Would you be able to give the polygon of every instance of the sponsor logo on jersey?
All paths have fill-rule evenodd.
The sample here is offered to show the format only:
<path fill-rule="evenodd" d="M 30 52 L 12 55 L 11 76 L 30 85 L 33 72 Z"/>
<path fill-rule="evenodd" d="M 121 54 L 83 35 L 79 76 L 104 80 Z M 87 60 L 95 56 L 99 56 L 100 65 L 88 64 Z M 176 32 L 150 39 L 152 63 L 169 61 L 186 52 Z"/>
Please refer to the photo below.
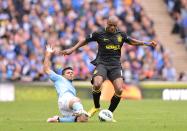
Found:
<path fill-rule="evenodd" d="M 108 44 L 110 45 L 106 45 L 106 49 L 119 50 L 120 50 L 120 45 Z"/>

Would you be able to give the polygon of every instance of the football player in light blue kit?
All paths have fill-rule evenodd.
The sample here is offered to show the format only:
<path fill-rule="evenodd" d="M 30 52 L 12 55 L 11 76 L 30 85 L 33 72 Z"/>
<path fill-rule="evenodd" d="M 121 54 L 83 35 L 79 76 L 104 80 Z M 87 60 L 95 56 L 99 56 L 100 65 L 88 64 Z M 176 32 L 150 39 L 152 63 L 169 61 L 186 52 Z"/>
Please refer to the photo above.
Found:
<path fill-rule="evenodd" d="M 52 47 L 49 45 L 47 45 L 46 48 L 44 63 L 44 71 L 48 74 L 50 79 L 53 81 L 54 85 L 55 88 L 58 95 L 58 106 L 60 111 L 63 116 L 64 117 L 54 116 L 52 118 L 48 118 L 47 122 L 86 122 L 88 121 L 88 117 L 87 112 L 83 109 L 83 105 L 82 105 L 80 100 L 77 96 L 76 98 L 76 91 L 73 85 L 72 86 L 72 81 L 74 77 L 73 69 L 70 67 L 65 68 L 63 71 L 62 75 L 59 75 L 50 69 L 51 62 L 50 61 L 51 56 L 54 51 Z"/>

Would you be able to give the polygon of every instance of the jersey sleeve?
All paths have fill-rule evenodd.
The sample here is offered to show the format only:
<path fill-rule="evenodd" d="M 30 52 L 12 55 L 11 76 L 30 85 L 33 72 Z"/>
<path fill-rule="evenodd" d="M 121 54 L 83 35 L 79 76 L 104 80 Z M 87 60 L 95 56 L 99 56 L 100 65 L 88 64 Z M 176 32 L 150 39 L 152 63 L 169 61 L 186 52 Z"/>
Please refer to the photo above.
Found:
<path fill-rule="evenodd" d="M 123 42 L 128 43 L 130 43 L 130 37 L 128 36 L 127 35 L 125 32 L 122 32 Z"/>
<path fill-rule="evenodd" d="M 94 32 L 90 34 L 86 37 L 86 41 L 87 43 L 93 41 L 97 41 L 97 37 L 98 33 L 96 32 Z"/>
<path fill-rule="evenodd" d="M 49 74 L 49 78 L 54 82 L 62 78 L 61 77 L 61 76 L 55 73 L 54 71 L 50 70 Z"/>

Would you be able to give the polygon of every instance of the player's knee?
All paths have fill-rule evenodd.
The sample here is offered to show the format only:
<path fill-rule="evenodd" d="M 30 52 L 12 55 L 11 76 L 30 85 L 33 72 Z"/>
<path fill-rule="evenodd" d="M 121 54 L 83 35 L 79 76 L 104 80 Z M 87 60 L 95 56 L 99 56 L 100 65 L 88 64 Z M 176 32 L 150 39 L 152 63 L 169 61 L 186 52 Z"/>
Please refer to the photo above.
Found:
<path fill-rule="evenodd" d="M 121 88 L 117 88 L 116 90 L 115 88 L 115 93 L 117 96 L 121 96 L 121 95 L 123 91 L 123 89 Z"/>
<path fill-rule="evenodd" d="M 100 90 L 102 83 L 102 81 L 94 81 L 93 86 L 94 90 Z"/>
<path fill-rule="evenodd" d="M 71 99 L 69 103 L 69 106 L 72 107 L 74 103 L 79 102 L 81 102 L 79 98 L 78 97 L 74 97 L 76 98 Z"/>
<path fill-rule="evenodd" d="M 117 95 L 121 95 L 123 91 L 123 79 L 121 78 L 117 78 L 117 79 L 113 81 L 114 89 L 115 87 L 115 92 Z"/>
<path fill-rule="evenodd" d="M 95 76 L 97 77 L 94 77 L 92 83 L 93 81 L 93 90 L 97 91 L 101 89 L 101 86 L 103 82 L 103 77 L 99 76 Z"/>
<path fill-rule="evenodd" d="M 80 98 L 76 97 L 71 100 L 74 102 L 80 102 Z"/>
<path fill-rule="evenodd" d="M 121 97 L 122 91 L 117 91 L 116 90 L 115 95 Z"/>

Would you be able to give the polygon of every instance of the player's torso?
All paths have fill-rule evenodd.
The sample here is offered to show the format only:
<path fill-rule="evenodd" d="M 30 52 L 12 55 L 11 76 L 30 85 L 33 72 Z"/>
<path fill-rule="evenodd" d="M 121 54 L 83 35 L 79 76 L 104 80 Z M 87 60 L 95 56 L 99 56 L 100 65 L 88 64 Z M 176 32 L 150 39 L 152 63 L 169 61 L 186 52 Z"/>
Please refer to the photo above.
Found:
<path fill-rule="evenodd" d="M 108 63 L 119 61 L 121 54 L 121 48 L 123 44 L 123 39 L 121 33 L 119 32 L 111 34 L 112 33 L 108 33 L 105 31 L 101 31 L 103 32 L 99 32 L 98 36 L 97 34 L 98 51 L 98 56 L 100 60 L 105 62 L 106 63 L 110 62 Z"/>
<path fill-rule="evenodd" d="M 123 40 L 122 36 L 120 32 L 114 33 L 108 33 L 105 31 L 99 32 L 99 35 L 97 37 L 97 41 L 99 45 L 99 48 L 103 50 L 102 51 L 106 52 L 107 53 L 111 52 L 112 53 L 116 53 L 120 52 L 121 48 L 123 44 Z"/>
<path fill-rule="evenodd" d="M 71 82 L 62 77 L 62 79 L 58 81 L 55 82 L 55 87 L 57 88 L 57 92 L 59 96 L 59 97 L 66 93 L 67 92 L 72 93 L 75 97 L 76 95 L 76 91 L 74 87 Z"/>

